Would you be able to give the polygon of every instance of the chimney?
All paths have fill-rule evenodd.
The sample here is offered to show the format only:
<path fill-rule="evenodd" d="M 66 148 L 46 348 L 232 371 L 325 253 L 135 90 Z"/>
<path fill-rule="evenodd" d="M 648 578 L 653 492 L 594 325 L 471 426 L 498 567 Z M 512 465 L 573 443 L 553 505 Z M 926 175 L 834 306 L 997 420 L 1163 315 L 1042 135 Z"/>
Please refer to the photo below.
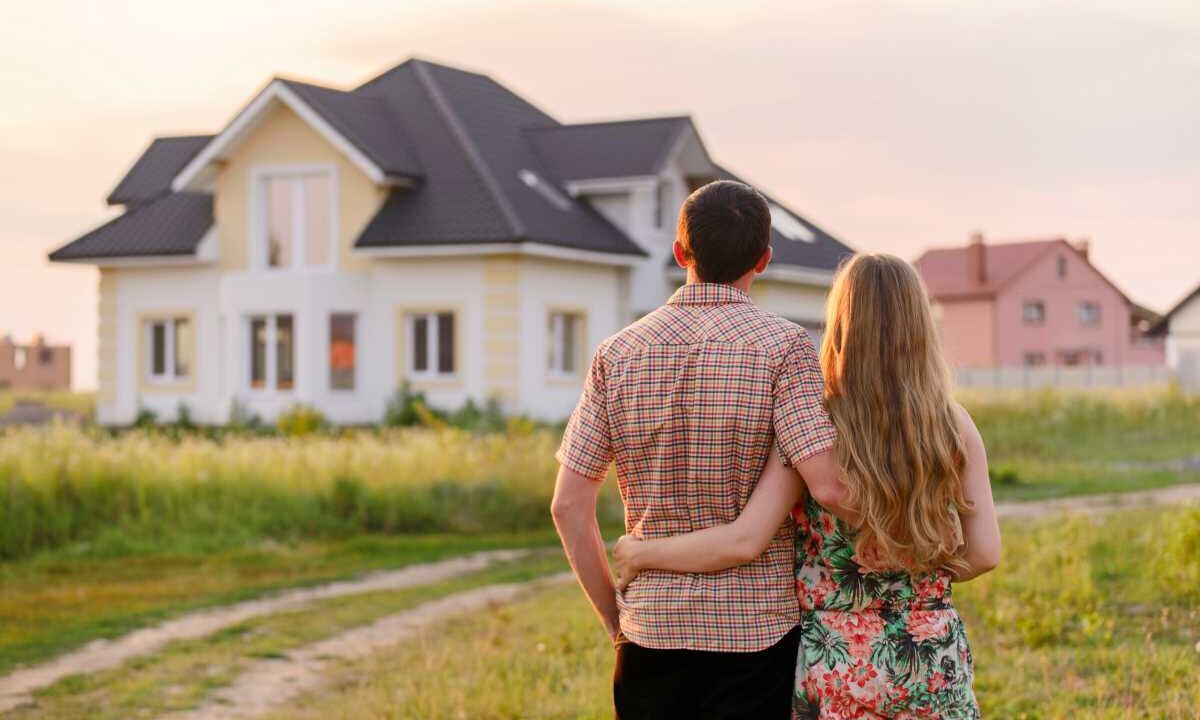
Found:
<path fill-rule="evenodd" d="M 1085 237 L 1078 240 L 1073 244 L 1076 251 L 1085 261 L 1089 261 L 1090 243 L 1090 239 Z"/>
<path fill-rule="evenodd" d="M 985 248 L 984 236 L 982 232 L 976 231 L 971 234 L 969 244 L 967 248 L 967 270 L 968 278 L 971 283 L 982 285 L 986 283 Z"/>

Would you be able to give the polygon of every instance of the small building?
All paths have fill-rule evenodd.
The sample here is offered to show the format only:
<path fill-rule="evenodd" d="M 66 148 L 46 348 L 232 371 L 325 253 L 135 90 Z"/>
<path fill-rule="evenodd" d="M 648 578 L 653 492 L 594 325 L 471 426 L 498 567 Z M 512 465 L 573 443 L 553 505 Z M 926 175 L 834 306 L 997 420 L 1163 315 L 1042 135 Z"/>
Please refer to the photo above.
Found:
<path fill-rule="evenodd" d="M 17 344 L 10 335 L 4 335 L 0 340 L 0 390 L 33 390 L 37 391 L 60 390 L 69 390 L 71 386 L 71 346 L 48 344 L 42 335 L 36 335 L 30 344 Z"/>
<path fill-rule="evenodd" d="M 486 75 L 413 59 L 347 90 L 274 78 L 215 135 L 163 137 L 152 142 L 107 198 L 124 213 L 50 254 L 52 260 L 100 267 L 97 419 L 104 424 L 129 424 L 143 408 L 170 419 L 185 405 L 197 422 L 223 423 L 237 411 L 270 420 L 294 404 L 312 405 L 336 423 L 376 423 L 395 389 L 408 385 L 441 409 L 496 399 L 505 410 L 545 419 L 563 419 L 577 401 L 591 352 L 605 337 L 665 301 L 683 278 L 670 261 L 678 207 L 693 188 L 734 174 L 713 160 L 690 116 L 564 124 Z M 819 331 L 832 274 L 849 249 L 814 223 L 771 198 L 775 260 L 755 288 L 755 300 L 766 309 Z"/>
<path fill-rule="evenodd" d="M 1165 338 L 1166 359 L 1181 387 L 1191 392 L 1200 392 L 1200 285 L 1187 295 L 1166 313 L 1153 327 L 1151 331 L 1154 335 Z"/>
<path fill-rule="evenodd" d="M 915 263 L 933 299 L 948 362 L 957 369 L 996 368 L 1163 366 L 1164 346 L 1163 339 L 1148 332 L 1157 317 L 1150 311 L 1130 301 L 1118 287 L 1090 263 L 1088 241 L 1072 243 L 1062 238 L 1015 242 L 989 243 L 977 232 L 966 246 L 926 251 Z"/>

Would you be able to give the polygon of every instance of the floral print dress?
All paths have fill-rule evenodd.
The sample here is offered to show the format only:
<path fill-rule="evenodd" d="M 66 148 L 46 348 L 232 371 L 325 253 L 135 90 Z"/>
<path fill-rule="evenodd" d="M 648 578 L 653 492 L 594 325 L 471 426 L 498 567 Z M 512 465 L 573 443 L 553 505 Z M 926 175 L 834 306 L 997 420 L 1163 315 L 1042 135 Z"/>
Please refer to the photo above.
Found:
<path fill-rule="evenodd" d="M 796 544 L 796 579 L 802 613 L 801 636 L 793 714 L 794 720 L 874 720 L 882 718 L 908 719 L 975 720 L 981 716 L 972 691 L 973 670 L 972 657 L 962 622 L 951 602 L 951 578 L 946 572 L 914 577 L 905 572 L 867 572 L 855 560 L 852 534 L 810 497 L 793 512 L 798 526 Z"/>

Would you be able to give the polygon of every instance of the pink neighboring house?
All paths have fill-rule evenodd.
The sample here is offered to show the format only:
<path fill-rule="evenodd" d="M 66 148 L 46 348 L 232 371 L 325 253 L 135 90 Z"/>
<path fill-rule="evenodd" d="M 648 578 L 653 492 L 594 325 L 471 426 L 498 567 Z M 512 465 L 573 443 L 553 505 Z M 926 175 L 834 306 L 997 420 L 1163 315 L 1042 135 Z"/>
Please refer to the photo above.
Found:
<path fill-rule="evenodd" d="M 1133 302 L 1089 262 L 1087 240 L 1073 245 L 1062 238 L 1044 240 L 988 244 L 977 232 L 966 247 L 928 250 L 915 263 L 929 290 L 939 317 L 946 356 L 953 367 L 960 368 L 1108 365 L 1160 365 L 1165 362 L 1163 339 L 1146 334 L 1158 316 Z"/>

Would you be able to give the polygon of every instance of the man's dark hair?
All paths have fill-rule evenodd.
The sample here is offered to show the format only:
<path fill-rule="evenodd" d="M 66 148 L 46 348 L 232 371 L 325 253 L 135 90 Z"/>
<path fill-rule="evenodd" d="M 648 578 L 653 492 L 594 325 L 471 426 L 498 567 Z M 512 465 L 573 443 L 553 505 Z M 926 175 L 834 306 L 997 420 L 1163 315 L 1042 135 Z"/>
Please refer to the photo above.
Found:
<path fill-rule="evenodd" d="M 740 182 L 723 180 L 706 184 L 693 192 L 685 201 L 679 215 L 677 238 L 700 280 L 704 282 L 725 283 L 734 281 L 752 269 L 769 247 L 771 222 L 769 209 L 765 198 L 753 188 Z"/>

